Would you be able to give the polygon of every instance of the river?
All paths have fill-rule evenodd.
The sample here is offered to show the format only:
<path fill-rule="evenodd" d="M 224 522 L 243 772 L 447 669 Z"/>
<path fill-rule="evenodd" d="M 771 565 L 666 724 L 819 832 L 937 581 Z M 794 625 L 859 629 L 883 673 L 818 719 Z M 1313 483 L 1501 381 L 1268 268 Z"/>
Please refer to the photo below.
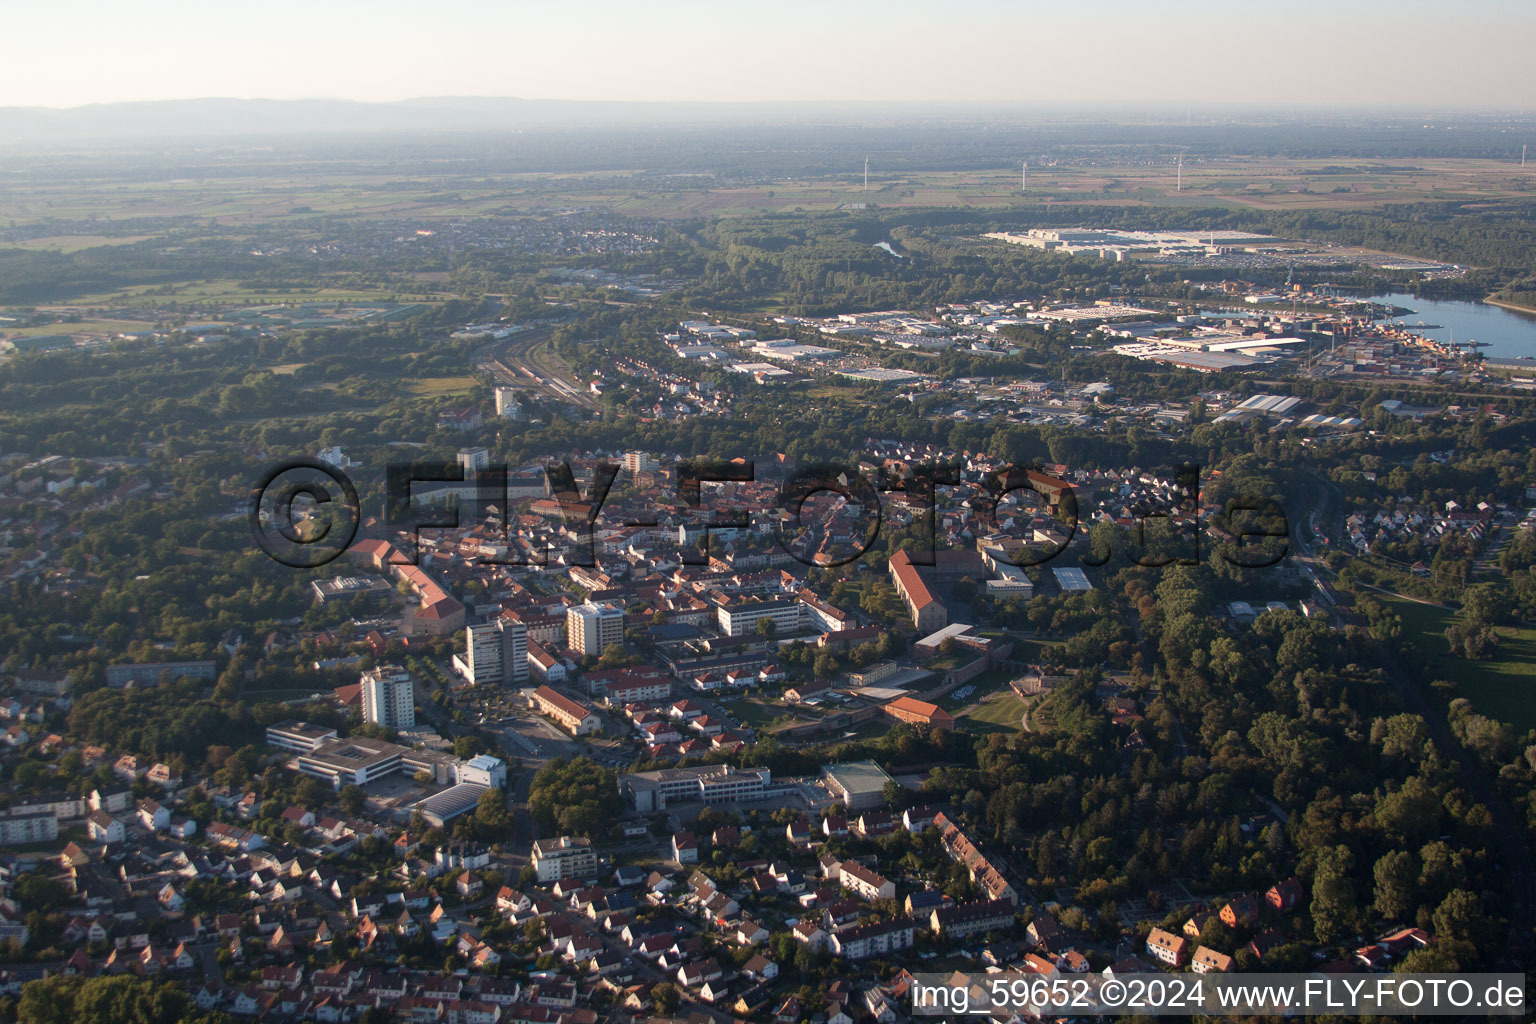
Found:
<path fill-rule="evenodd" d="M 1485 344 L 1477 350 L 1481 355 L 1501 358 L 1524 357 L 1536 358 L 1536 314 L 1524 313 L 1480 302 L 1422 299 L 1402 292 L 1370 296 L 1372 301 L 1414 310 L 1399 319 L 1406 328 L 1441 341 L 1477 341 Z M 1418 329 L 1413 325 L 1421 320 L 1428 324 L 1439 325 L 1436 329 Z"/>

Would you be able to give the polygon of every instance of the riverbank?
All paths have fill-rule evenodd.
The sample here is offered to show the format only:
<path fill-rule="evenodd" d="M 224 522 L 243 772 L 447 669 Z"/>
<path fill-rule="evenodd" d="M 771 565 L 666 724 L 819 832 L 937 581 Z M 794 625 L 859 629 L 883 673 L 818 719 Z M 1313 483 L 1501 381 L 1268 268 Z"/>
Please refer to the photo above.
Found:
<path fill-rule="evenodd" d="M 1415 309 L 1413 315 L 1399 315 L 1406 328 L 1441 343 L 1466 343 L 1474 340 L 1480 343 L 1478 351 L 1484 356 L 1509 357 L 1536 356 L 1536 315 L 1497 295 L 1485 292 L 1482 299 L 1459 300 L 1416 298 L 1406 293 L 1379 293 L 1368 298 L 1375 303 Z M 1417 320 L 1425 321 L 1425 328 L 1416 328 L 1412 323 Z M 1530 303 L 1528 295 L 1520 294 L 1518 298 Z"/>
<path fill-rule="evenodd" d="M 1517 312 L 1532 314 L 1536 314 L 1536 307 L 1526 306 L 1517 304 L 1503 300 L 1497 299 L 1490 295 L 1482 300 L 1484 303 Z"/>

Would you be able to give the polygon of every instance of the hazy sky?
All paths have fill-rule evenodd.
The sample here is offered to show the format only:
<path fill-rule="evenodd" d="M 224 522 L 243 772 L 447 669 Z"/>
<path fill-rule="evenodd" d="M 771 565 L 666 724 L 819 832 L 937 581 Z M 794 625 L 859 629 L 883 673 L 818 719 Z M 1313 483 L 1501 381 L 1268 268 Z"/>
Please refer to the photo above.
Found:
<path fill-rule="evenodd" d="M 70 106 L 100 102 L 204 97 L 398 99 L 422 96 L 471 95 L 570 99 L 983 101 L 1039 105 L 1096 104 L 1293 105 L 1530 108 L 1536 100 L 1530 41 L 1536 37 L 1536 3 L 1481 0 L 1430 4 L 1414 0 L 1343 0 L 1253 4 L 1193 0 L 1153 3 L 1112 0 L 885 2 L 780 0 L 771 4 L 654 0 L 650 3 L 345 0 L 199 0 L 0 0 L 0 23 L 11 46 L 0 64 L 0 106 Z"/>

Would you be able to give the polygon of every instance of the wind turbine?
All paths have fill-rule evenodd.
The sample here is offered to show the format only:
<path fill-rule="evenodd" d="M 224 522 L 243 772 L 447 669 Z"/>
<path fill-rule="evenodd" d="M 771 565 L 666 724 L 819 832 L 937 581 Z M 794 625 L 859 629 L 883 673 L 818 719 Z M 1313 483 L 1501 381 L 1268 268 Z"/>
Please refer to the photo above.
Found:
<path fill-rule="evenodd" d="M 1027 191 L 1027 170 L 1028 166 L 1027 161 L 1021 163 L 1021 192 Z"/>
<path fill-rule="evenodd" d="M 864 179 L 863 190 L 867 192 L 869 181 L 869 157 L 866 156 L 864 167 Z"/>

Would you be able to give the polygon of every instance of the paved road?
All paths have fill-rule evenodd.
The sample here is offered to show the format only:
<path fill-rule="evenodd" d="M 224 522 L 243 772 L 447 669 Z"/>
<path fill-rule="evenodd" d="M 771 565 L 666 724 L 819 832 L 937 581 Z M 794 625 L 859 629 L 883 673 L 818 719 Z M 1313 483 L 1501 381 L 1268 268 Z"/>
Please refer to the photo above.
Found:
<path fill-rule="evenodd" d="M 536 829 L 528 801 L 532 782 L 540 762 L 520 758 L 521 768 L 517 773 L 509 791 L 509 808 L 512 815 L 514 830 L 514 839 L 511 845 L 512 849 L 521 851 L 529 848 L 536 837 Z M 514 757 L 519 757 L 519 751 L 507 744 Z"/>

